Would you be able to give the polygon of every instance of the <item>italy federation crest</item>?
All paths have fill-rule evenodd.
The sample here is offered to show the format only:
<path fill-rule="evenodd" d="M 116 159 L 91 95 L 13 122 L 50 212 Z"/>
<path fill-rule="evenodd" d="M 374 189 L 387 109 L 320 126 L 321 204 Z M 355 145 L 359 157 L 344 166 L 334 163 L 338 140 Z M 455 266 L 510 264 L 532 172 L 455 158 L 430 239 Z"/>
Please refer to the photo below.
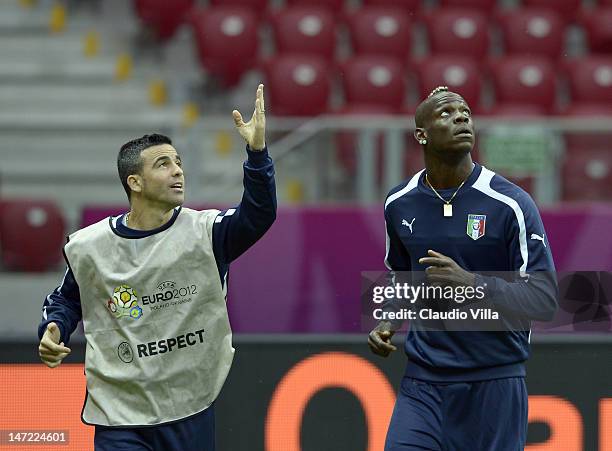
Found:
<path fill-rule="evenodd" d="M 467 235 L 474 240 L 478 239 L 485 235 L 486 215 L 481 215 L 469 214 L 467 220 Z"/>

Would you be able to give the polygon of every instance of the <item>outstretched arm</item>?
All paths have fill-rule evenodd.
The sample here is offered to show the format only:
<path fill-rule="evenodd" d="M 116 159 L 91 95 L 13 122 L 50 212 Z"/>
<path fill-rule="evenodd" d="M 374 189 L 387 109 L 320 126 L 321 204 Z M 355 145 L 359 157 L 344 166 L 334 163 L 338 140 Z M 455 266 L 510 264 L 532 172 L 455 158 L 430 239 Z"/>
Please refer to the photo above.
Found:
<path fill-rule="evenodd" d="M 244 123 L 242 116 L 237 110 L 233 110 L 233 117 L 237 129 L 246 142 L 248 159 L 244 164 L 244 193 L 240 204 L 236 207 L 222 212 L 216 219 L 213 228 L 213 242 L 214 250 L 217 261 L 223 264 L 229 264 L 244 252 L 265 234 L 276 218 L 276 209 L 277 205 L 273 163 L 268 154 L 265 141 L 265 118 L 263 85 L 258 86 L 254 111 L 251 119 L 248 123 Z"/>

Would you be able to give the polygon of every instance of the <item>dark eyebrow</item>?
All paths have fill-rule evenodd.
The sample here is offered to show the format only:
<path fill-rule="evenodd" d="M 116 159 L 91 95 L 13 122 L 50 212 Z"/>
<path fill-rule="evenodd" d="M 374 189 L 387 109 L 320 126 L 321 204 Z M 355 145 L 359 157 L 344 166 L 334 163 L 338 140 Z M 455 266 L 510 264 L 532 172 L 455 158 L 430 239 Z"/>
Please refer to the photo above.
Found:
<path fill-rule="evenodd" d="M 159 161 L 164 160 L 170 160 L 170 157 L 166 155 L 162 155 L 154 160 L 153 165 L 154 167 Z M 180 157 L 180 156 L 177 155 L 176 158 L 178 161 L 182 161 Z"/>
<path fill-rule="evenodd" d="M 469 107 L 465 101 L 456 99 L 452 99 L 454 100 L 447 101 L 443 101 L 434 107 L 434 111 L 437 111 L 444 108 L 448 107 L 448 105 L 455 102 L 459 102 L 460 104 L 460 108 L 463 107 L 471 111 Z"/>

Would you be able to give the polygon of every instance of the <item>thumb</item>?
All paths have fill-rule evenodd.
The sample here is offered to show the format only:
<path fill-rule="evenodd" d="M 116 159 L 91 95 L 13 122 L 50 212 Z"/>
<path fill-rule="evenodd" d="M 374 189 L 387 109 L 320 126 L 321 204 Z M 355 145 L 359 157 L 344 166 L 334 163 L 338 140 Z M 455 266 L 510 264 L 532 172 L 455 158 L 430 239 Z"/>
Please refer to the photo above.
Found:
<path fill-rule="evenodd" d="M 381 337 L 382 338 L 390 338 L 391 336 L 391 332 L 387 330 L 384 330 L 379 333 L 379 334 Z"/>
<path fill-rule="evenodd" d="M 47 325 L 47 329 L 48 331 L 53 333 L 57 331 L 58 331 L 58 327 L 56 323 L 52 322 Z"/>
<path fill-rule="evenodd" d="M 236 127 L 240 127 L 244 125 L 244 122 L 242 116 L 240 112 L 236 110 L 233 110 L 232 114 Z"/>

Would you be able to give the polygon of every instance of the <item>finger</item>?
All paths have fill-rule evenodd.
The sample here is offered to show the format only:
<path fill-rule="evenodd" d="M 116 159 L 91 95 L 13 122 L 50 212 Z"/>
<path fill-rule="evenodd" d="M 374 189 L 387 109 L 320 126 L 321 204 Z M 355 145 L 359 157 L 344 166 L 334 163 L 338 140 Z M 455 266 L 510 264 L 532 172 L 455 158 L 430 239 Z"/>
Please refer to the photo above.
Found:
<path fill-rule="evenodd" d="M 261 105 L 261 99 L 259 98 L 257 98 L 255 103 L 255 107 L 254 116 L 259 117 L 257 118 L 263 117 L 264 113 L 263 107 Z"/>
<path fill-rule="evenodd" d="M 60 365 L 62 363 L 60 362 L 42 362 L 50 368 L 54 368 Z"/>
<path fill-rule="evenodd" d="M 59 332 L 59 329 L 56 323 L 53 322 L 48 324 L 46 330 L 52 333 Z"/>
<path fill-rule="evenodd" d="M 371 335 L 372 339 L 377 346 L 387 351 L 392 351 L 396 350 L 396 347 L 389 342 L 384 339 L 380 336 L 380 332 L 373 332 Z"/>
<path fill-rule="evenodd" d="M 62 354 L 63 354 L 67 355 L 71 353 L 68 351 L 56 351 L 46 348 L 42 347 L 39 347 L 39 355 L 52 356 L 56 356 Z"/>
<path fill-rule="evenodd" d="M 383 349 L 378 346 L 374 342 L 371 337 L 368 337 L 368 344 L 371 351 L 377 355 L 383 356 L 386 357 L 389 353 L 389 351 Z"/>
<path fill-rule="evenodd" d="M 425 268 L 426 275 L 427 274 L 445 274 L 447 275 L 452 273 L 452 268 L 448 266 L 429 266 Z"/>
<path fill-rule="evenodd" d="M 43 340 L 41 340 L 40 347 L 45 348 L 45 349 L 55 353 L 65 352 L 66 353 L 70 353 L 71 349 L 67 347 L 62 344 L 56 344 L 49 340 L 43 338 Z"/>
<path fill-rule="evenodd" d="M 446 256 L 436 251 L 432 250 L 428 250 L 428 255 L 435 257 L 443 258 L 447 257 Z"/>
<path fill-rule="evenodd" d="M 260 100 L 260 106 L 262 113 L 265 113 L 265 109 L 264 90 L 264 85 L 262 84 L 260 84 L 258 88 L 258 97 Z"/>
<path fill-rule="evenodd" d="M 44 359 L 44 361 L 52 363 L 59 362 L 63 361 L 67 356 L 67 354 L 65 353 L 61 353 L 57 355 L 47 355 L 41 356 L 41 359 Z"/>
<path fill-rule="evenodd" d="M 433 257 L 423 257 L 419 259 L 419 263 L 425 265 L 440 266 L 444 266 L 448 264 L 448 260 L 443 258 Z"/>
<path fill-rule="evenodd" d="M 240 112 L 236 110 L 233 110 L 232 115 L 234 120 L 235 126 L 239 128 L 244 126 L 245 124 L 243 120 L 242 116 Z"/>

